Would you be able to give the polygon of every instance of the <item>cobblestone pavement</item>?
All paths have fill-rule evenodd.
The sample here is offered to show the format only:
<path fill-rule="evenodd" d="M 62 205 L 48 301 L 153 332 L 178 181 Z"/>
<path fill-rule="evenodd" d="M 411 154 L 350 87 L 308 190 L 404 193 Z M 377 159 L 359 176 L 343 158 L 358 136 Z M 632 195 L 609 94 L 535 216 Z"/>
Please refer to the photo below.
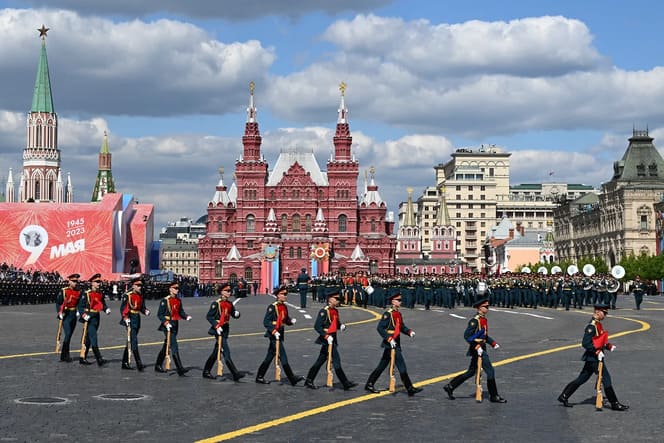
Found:
<path fill-rule="evenodd" d="M 229 438 L 244 442 L 368 442 L 389 440 L 408 442 L 432 441 L 553 442 L 662 441 L 660 404 L 664 394 L 663 358 L 662 353 L 664 297 L 647 297 L 640 311 L 635 311 L 632 297 L 620 296 L 618 308 L 604 322 L 618 348 L 606 358 L 620 402 L 630 405 L 630 411 L 594 410 L 594 377 L 572 396 L 573 408 L 564 408 L 555 400 L 565 384 L 575 378 L 582 368 L 580 341 L 592 311 L 587 307 L 582 310 L 523 309 L 492 308 L 489 314 L 490 333 L 502 347 L 491 351 L 500 394 L 508 400 L 508 404 L 475 403 L 472 379 L 457 389 L 455 402 L 448 399 L 441 387 L 468 365 L 462 333 L 474 309 L 460 307 L 453 310 L 403 310 L 405 323 L 418 333 L 413 340 L 403 336 L 402 345 L 411 379 L 425 390 L 411 398 L 405 392 L 370 394 L 362 388 L 381 355 L 376 325 L 382 310 L 341 307 L 341 318 L 349 327 L 340 336 L 341 360 L 348 377 L 360 384 L 352 391 L 325 388 L 325 366 L 317 377 L 318 391 L 274 382 L 267 386 L 254 383 L 255 372 L 266 351 L 267 341 L 263 336 L 262 319 L 271 296 L 257 296 L 238 300 L 241 318 L 231 322 L 230 346 L 236 366 L 249 374 L 238 384 L 230 380 L 208 380 L 201 378 L 202 365 L 214 346 L 204 317 L 212 299 L 184 298 L 184 308 L 194 319 L 180 324 L 180 354 L 189 376 L 154 373 L 153 364 L 163 340 L 155 317 L 158 301 L 147 302 L 154 315 L 144 318 L 139 338 L 142 358 L 149 365 L 144 373 L 119 369 L 126 335 L 119 324 L 118 301 L 110 302 L 111 316 L 102 316 L 99 340 L 103 355 L 111 363 L 103 367 L 61 363 L 53 352 L 57 325 L 53 305 L 0 306 L 0 441 L 56 442 L 61 441 L 217 441 Z M 298 324 L 287 328 L 285 345 L 295 374 L 305 375 L 320 350 L 314 343 L 313 319 L 322 305 L 311 302 L 306 310 L 289 307 Z M 74 334 L 71 356 L 77 356 L 82 329 L 79 323 Z M 387 390 L 387 371 L 376 385 Z M 274 379 L 274 367 L 269 368 L 268 378 Z"/>

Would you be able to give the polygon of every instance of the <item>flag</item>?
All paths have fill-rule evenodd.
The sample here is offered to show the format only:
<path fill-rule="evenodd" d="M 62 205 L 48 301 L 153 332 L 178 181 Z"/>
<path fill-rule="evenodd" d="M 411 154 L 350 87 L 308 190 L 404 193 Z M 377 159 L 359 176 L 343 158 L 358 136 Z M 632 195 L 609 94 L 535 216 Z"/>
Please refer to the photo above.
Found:
<path fill-rule="evenodd" d="M 549 176 L 550 176 L 554 175 L 554 171 L 549 171 Z"/>

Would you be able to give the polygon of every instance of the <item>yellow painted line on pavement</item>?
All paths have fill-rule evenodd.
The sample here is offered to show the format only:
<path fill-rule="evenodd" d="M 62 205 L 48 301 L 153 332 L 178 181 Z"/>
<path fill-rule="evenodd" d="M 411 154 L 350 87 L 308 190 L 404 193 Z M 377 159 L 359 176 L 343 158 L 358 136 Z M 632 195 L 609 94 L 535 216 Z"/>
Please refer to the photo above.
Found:
<path fill-rule="evenodd" d="M 229 440 L 260 431 L 320 414 L 344 407 L 390 395 L 390 391 L 382 391 L 381 393 L 375 394 L 368 394 L 318 407 L 276 419 L 267 421 L 204 439 L 199 440 L 195 443 L 211 443 Z M 514 357 L 502 360 L 494 364 L 494 366 L 501 366 L 523 360 L 563 351 L 580 347 L 580 343 L 563 346 L 542 351 Z M 650 325 L 646 322 L 625 317 L 612 316 L 612 318 L 618 318 L 638 323 L 641 327 L 637 329 L 625 331 L 610 335 L 613 338 L 627 335 L 639 332 L 644 332 L 650 329 Z M 464 370 L 432 378 L 415 383 L 413 385 L 419 387 L 446 381 L 464 372 Z"/>
<path fill-rule="evenodd" d="M 356 307 L 352 307 L 352 309 L 366 312 L 372 315 L 369 319 L 345 323 L 349 326 L 364 324 L 374 322 L 380 319 L 382 315 L 368 309 Z M 33 353 L 16 354 L 6 355 L 0 355 L 0 360 L 16 358 L 42 356 L 55 354 L 55 352 L 35 352 Z M 207 336 L 194 338 L 178 339 L 178 343 L 192 342 L 208 340 L 213 340 L 214 336 Z M 239 337 L 260 336 L 264 336 L 264 330 L 260 332 L 238 334 L 231 334 L 230 337 L 234 338 Z M 124 349 L 126 344 L 102 347 L 98 348 L 101 350 L 109 350 Z M 289 329 L 288 333 L 305 332 L 310 332 L 313 327 L 303 327 L 305 328 L 293 329 Z M 148 342 L 139 344 L 139 347 L 155 346 L 164 344 L 162 340 L 157 342 Z M 80 348 L 78 349 L 73 349 L 69 352 L 80 353 Z"/>

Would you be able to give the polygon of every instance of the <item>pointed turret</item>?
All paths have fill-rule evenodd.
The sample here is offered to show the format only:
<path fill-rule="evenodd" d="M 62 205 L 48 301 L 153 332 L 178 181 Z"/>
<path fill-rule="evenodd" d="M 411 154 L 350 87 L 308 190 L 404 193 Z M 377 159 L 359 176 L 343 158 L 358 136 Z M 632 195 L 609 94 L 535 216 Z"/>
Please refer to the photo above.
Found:
<path fill-rule="evenodd" d="M 72 203 L 73 201 L 73 185 L 71 177 L 71 173 L 67 172 L 67 182 L 66 195 L 64 201 L 68 203 Z"/>
<path fill-rule="evenodd" d="M 222 167 L 218 169 L 220 176 L 213 199 L 209 202 L 209 206 L 215 206 L 215 207 L 220 205 L 227 206 L 231 203 L 231 199 L 228 194 L 227 189 L 225 185 L 223 180 L 224 168 Z"/>
<path fill-rule="evenodd" d="M 444 185 L 439 191 L 440 193 L 438 210 L 435 223 L 432 228 L 431 244 L 429 255 L 431 259 L 450 260 L 454 259 L 456 248 L 456 229 L 450 219 L 446 202 L 446 189 Z"/>
<path fill-rule="evenodd" d="M 258 162 L 261 160 L 260 155 L 260 147 L 262 142 L 262 138 L 260 134 L 257 118 L 257 110 L 254 104 L 254 94 L 255 84 L 252 80 L 249 87 L 250 93 L 250 101 L 249 106 L 247 109 L 247 120 L 245 126 L 245 131 L 242 140 L 244 149 L 242 160 L 246 162 L 253 161 Z"/>
<path fill-rule="evenodd" d="M 61 175 L 61 171 L 59 168 L 58 170 L 56 182 L 56 201 L 61 202 L 64 200 L 64 189 Z"/>
<path fill-rule="evenodd" d="M 372 165 L 369 170 L 371 175 L 370 183 L 366 187 L 366 191 L 362 199 L 361 204 L 368 206 L 374 204 L 379 207 L 385 203 L 380 195 L 378 191 L 378 187 L 375 183 L 375 179 L 374 175 L 375 173 L 375 169 Z"/>
<path fill-rule="evenodd" d="M 438 210 L 435 225 L 440 226 L 451 226 L 451 221 L 446 203 L 445 192 L 445 187 L 443 187 L 440 192 L 440 197 Z"/>
<path fill-rule="evenodd" d="M 407 188 L 408 197 L 406 211 L 404 218 L 403 226 L 416 226 L 412 196 L 413 188 Z"/>
<path fill-rule="evenodd" d="M 275 213 L 273 208 L 270 208 L 269 211 L 268 216 L 265 222 L 265 228 L 264 226 L 265 235 L 271 237 L 277 235 L 279 231 L 279 227 L 276 218 Z"/>
<path fill-rule="evenodd" d="M 10 168 L 7 182 L 6 186 L 5 201 L 9 203 L 14 202 L 15 202 L 15 191 L 13 177 L 13 173 L 12 168 Z"/>
<path fill-rule="evenodd" d="M 108 145 L 108 136 L 106 131 L 104 131 L 104 138 L 100 149 L 98 163 L 98 173 L 93 192 L 91 202 L 100 201 L 105 194 L 110 193 L 115 193 L 115 188 L 111 168 L 112 157 Z"/>
<path fill-rule="evenodd" d="M 339 87 L 341 94 L 340 106 L 338 110 L 338 118 L 335 135 L 333 141 L 335 150 L 334 155 L 334 161 L 351 161 L 351 150 L 352 138 L 350 134 L 348 119 L 348 110 L 345 104 L 345 95 L 346 85 L 343 81 Z"/>
<path fill-rule="evenodd" d="M 317 214 L 314 223 L 313 227 L 312 232 L 316 234 L 324 234 L 328 232 L 328 227 L 325 218 L 324 219 L 322 208 L 318 207 Z"/>

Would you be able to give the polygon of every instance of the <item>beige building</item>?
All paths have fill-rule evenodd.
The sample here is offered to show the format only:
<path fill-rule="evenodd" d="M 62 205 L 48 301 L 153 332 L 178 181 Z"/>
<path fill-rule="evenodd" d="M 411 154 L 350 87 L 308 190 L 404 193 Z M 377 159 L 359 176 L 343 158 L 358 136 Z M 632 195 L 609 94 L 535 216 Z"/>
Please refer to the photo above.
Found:
<path fill-rule="evenodd" d="M 162 229 L 160 235 L 160 269 L 163 271 L 171 271 L 176 274 L 186 276 L 195 277 L 199 277 L 198 239 L 205 234 L 205 217 L 203 217 L 195 222 L 187 218 L 182 218 L 176 222 L 172 222 Z"/>
<path fill-rule="evenodd" d="M 613 178 L 602 186 L 602 192 L 597 196 L 584 196 L 559 207 L 555 212 L 555 248 L 559 259 L 577 260 L 583 257 L 602 257 L 610 267 L 616 264 L 624 257 L 631 254 L 638 255 L 642 253 L 650 255 L 657 253 L 655 204 L 661 201 L 664 190 L 664 161 L 653 144 L 653 138 L 648 135 L 648 131 L 634 130 L 626 151 L 621 160 L 614 162 Z"/>
<path fill-rule="evenodd" d="M 473 272 L 483 269 L 483 246 L 492 228 L 505 216 L 529 230 L 553 230 L 553 209 L 563 200 L 575 197 L 594 190 L 591 186 L 560 183 L 529 184 L 510 186 L 510 154 L 495 145 L 484 145 L 479 148 L 460 148 L 453 153 L 451 161 L 434 166 L 436 177 L 436 185 L 427 187 L 417 200 L 415 215 L 420 234 L 422 255 L 426 257 L 431 254 L 433 229 L 439 206 L 440 192 L 444 192 L 450 219 L 456 230 L 456 254 L 458 259 L 464 260 Z M 403 223 L 408 205 L 404 202 L 399 207 L 399 224 Z M 400 251 L 398 246 L 397 259 Z"/>

